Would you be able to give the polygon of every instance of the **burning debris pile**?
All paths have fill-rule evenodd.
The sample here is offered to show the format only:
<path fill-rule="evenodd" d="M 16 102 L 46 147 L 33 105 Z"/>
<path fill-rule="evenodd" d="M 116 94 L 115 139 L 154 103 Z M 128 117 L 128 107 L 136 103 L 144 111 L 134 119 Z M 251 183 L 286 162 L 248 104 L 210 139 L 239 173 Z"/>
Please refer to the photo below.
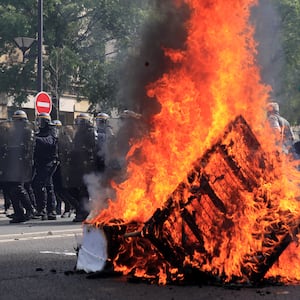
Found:
<path fill-rule="evenodd" d="M 198 274 L 202 280 L 211 280 L 225 282 L 259 282 L 290 243 L 298 232 L 299 221 L 290 211 L 279 208 L 277 199 L 273 199 L 268 187 L 277 180 L 272 160 L 281 158 L 264 151 L 243 116 L 239 116 L 226 127 L 222 137 L 194 163 L 191 170 L 168 198 L 164 205 L 156 210 L 152 217 L 145 223 L 133 222 L 125 223 L 121 220 L 112 220 L 104 224 L 97 224 L 104 230 L 107 240 L 108 261 L 111 261 L 117 271 L 161 283 L 190 280 L 190 274 Z"/>
<path fill-rule="evenodd" d="M 84 240 L 89 238 L 89 233 L 100 232 L 98 241 L 91 239 L 90 243 L 102 251 L 93 257 L 102 262 L 97 270 L 102 270 L 105 262 L 110 262 L 114 271 L 140 279 L 163 284 L 167 283 L 190 282 L 199 277 L 202 281 L 250 283 L 258 283 L 269 276 L 280 277 L 286 282 L 291 279 L 300 281 L 299 257 L 294 247 L 299 236 L 298 232 L 300 211 L 299 192 L 299 172 L 292 161 L 285 157 L 274 143 L 271 128 L 266 125 L 266 103 L 270 101 L 271 87 L 264 84 L 261 79 L 261 66 L 257 66 L 257 43 L 254 39 L 255 27 L 251 22 L 251 8 L 260 1 L 252 0 L 216 0 L 212 1 L 192 0 L 157 0 L 158 27 L 149 27 L 150 33 L 136 61 L 125 70 L 135 73 L 134 80 L 128 80 L 129 76 L 124 76 L 125 84 L 132 93 L 123 93 L 124 97 L 137 102 L 133 109 L 137 108 L 147 126 L 138 137 L 131 135 L 129 151 L 126 156 L 126 178 L 123 182 L 112 180 L 113 197 L 108 199 L 106 208 L 100 211 L 95 209 L 84 227 Z M 84 243 L 79 252 L 77 268 L 86 270 L 83 264 L 88 243 Z"/>

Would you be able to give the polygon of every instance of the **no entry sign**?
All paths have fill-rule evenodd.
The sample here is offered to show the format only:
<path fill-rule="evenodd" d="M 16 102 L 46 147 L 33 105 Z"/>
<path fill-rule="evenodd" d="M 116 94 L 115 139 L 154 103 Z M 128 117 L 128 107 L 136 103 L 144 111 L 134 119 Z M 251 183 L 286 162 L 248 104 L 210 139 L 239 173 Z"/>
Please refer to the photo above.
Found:
<path fill-rule="evenodd" d="M 35 98 L 35 105 L 36 111 L 38 114 L 42 113 L 46 113 L 50 114 L 50 113 L 52 109 L 52 101 L 50 96 L 45 92 L 42 91 L 38 93 Z"/>

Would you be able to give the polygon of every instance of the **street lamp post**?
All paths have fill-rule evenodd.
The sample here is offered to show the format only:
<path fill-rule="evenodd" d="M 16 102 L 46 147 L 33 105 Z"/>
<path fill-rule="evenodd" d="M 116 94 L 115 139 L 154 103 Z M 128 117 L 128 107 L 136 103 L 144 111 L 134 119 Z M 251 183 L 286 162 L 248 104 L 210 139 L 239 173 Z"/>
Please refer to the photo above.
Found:
<path fill-rule="evenodd" d="M 37 91 L 39 92 L 43 91 L 43 58 L 42 54 L 43 48 L 42 50 L 43 42 L 43 0 L 38 0 L 38 57 L 37 76 Z"/>
<path fill-rule="evenodd" d="M 35 40 L 34 38 L 26 37 L 15 37 L 14 40 L 19 49 L 22 51 L 23 57 L 22 59 L 24 64 L 25 61 L 25 58 L 27 50 L 29 50 L 29 49 Z"/>

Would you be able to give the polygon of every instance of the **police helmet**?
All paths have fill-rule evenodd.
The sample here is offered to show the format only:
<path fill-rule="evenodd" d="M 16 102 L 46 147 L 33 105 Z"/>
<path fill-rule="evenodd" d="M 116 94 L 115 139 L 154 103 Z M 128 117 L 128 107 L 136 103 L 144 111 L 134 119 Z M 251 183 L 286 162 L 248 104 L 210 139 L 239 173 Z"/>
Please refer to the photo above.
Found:
<path fill-rule="evenodd" d="M 82 113 L 78 114 L 75 120 L 75 124 L 78 125 L 89 125 L 90 123 L 90 118 L 88 114 L 86 113 Z"/>
<path fill-rule="evenodd" d="M 98 127 L 106 123 L 109 118 L 109 115 L 105 113 L 101 112 L 102 113 L 98 113 L 96 117 L 96 126 Z"/>
<path fill-rule="evenodd" d="M 13 120 L 28 120 L 28 118 L 26 112 L 22 110 L 19 110 L 15 111 L 12 117 Z"/>
<path fill-rule="evenodd" d="M 133 111 L 129 110 L 125 110 L 120 114 L 120 118 L 123 119 L 141 119 L 142 115 Z"/>
<path fill-rule="evenodd" d="M 37 119 L 36 120 L 39 127 L 40 128 L 44 128 L 50 125 L 51 123 L 51 116 L 47 113 L 40 113 L 37 117 Z"/>
<path fill-rule="evenodd" d="M 102 112 L 97 114 L 96 119 L 102 119 L 106 120 L 109 119 L 109 115 L 105 113 Z"/>
<path fill-rule="evenodd" d="M 57 127 L 61 127 L 62 125 L 61 121 L 59 120 L 53 120 L 52 123 L 54 125 Z"/>

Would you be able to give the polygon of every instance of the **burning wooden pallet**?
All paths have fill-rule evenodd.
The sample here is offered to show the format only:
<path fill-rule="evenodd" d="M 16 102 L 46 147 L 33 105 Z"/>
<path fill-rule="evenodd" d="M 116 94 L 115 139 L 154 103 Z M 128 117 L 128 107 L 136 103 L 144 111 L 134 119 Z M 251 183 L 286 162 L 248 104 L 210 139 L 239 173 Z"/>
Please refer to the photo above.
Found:
<path fill-rule="evenodd" d="M 103 228 L 109 239 L 109 256 L 116 265 L 135 268 L 139 259 L 144 261 L 144 265 L 139 267 L 145 271 L 143 276 L 157 275 L 158 269 L 149 271 L 153 265 L 149 257 L 156 258 L 155 264 L 161 268 L 178 270 L 176 276 L 169 276 L 168 280 L 173 280 L 179 274 L 184 274 L 184 269 L 190 267 L 204 274 L 209 274 L 224 281 L 228 280 L 226 266 L 226 259 L 230 261 L 232 246 L 241 230 L 249 230 L 241 227 L 240 221 L 249 211 L 249 202 L 255 212 L 262 211 L 249 227 L 252 231 L 250 235 L 256 246 L 237 257 L 239 271 L 230 276 L 229 280 L 250 281 L 255 283 L 261 280 L 269 269 L 292 240 L 292 234 L 298 232 L 298 223 L 289 212 L 280 211 L 269 197 L 264 187 L 264 183 L 272 183 L 274 179 L 273 164 L 268 160 L 268 156 L 264 151 L 243 117 L 239 116 L 227 127 L 222 138 L 198 160 L 183 182 L 181 182 L 165 203 L 164 207 L 158 209 L 150 219 L 144 224 L 109 224 Z M 244 245 L 247 249 L 247 240 Z M 136 238 L 127 238 L 132 236 Z"/>

